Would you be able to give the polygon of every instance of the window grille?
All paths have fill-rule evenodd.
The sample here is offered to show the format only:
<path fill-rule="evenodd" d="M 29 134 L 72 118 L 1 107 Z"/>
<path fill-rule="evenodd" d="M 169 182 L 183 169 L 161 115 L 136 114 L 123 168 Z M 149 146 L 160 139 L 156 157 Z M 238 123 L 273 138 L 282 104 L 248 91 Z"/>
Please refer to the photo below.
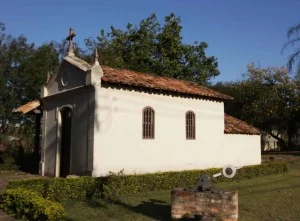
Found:
<path fill-rule="evenodd" d="M 147 107 L 143 109 L 143 139 L 154 139 L 155 135 L 155 113 L 152 107 Z"/>
<path fill-rule="evenodd" d="M 192 111 L 188 111 L 186 114 L 186 139 L 195 139 L 195 115 Z"/>

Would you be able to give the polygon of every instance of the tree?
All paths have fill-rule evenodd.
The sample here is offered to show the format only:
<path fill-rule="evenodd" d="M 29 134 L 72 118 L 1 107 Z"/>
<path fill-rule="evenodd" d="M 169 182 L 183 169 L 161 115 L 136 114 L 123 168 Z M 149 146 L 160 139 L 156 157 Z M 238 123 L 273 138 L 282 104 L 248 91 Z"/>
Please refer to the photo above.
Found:
<path fill-rule="evenodd" d="M 165 17 L 165 22 L 163 26 L 160 25 L 155 14 L 141 21 L 137 27 L 129 23 L 125 31 L 111 27 L 111 32 L 105 33 L 103 29 L 97 39 L 86 39 L 86 45 L 92 52 L 97 45 L 99 52 L 101 64 L 120 68 L 124 68 L 165 76 L 193 81 L 202 84 L 209 84 L 211 78 L 219 75 L 217 59 L 214 56 L 208 57 L 205 52 L 208 46 L 206 42 L 197 43 L 196 41 L 193 45 L 183 43 L 181 33 L 182 29 L 180 17 L 176 17 L 173 13 Z"/>
<path fill-rule="evenodd" d="M 26 39 L 23 35 L 16 38 L 10 35 L 6 35 L 5 30 L 5 25 L 1 24 L 1 29 L 0 37 L 1 35 L 0 46 L 0 98 L 0 115 L 1 131 L 5 130 L 8 122 L 14 120 L 11 112 L 13 108 L 21 104 L 23 99 L 25 95 L 24 90 L 25 90 L 24 81 L 24 73 L 19 71 L 20 66 L 29 58 L 32 53 L 34 49 L 34 44 L 28 44 Z"/>
<path fill-rule="evenodd" d="M 296 66 L 296 74 L 298 79 L 300 79 L 300 23 L 290 28 L 289 28 L 287 32 L 288 41 L 284 45 L 282 49 L 282 52 L 288 48 L 289 46 L 293 46 L 296 47 L 296 48 L 289 57 L 287 65 L 288 70 L 291 72 L 295 64 Z"/>
<path fill-rule="evenodd" d="M 233 102 L 225 105 L 225 111 L 230 114 L 251 123 L 257 127 L 268 133 L 273 137 L 278 140 L 281 145 L 283 150 L 288 150 L 293 148 L 292 143 L 292 137 L 296 132 L 299 127 L 300 119 L 300 92 L 299 81 L 289 75 L 287 70 L 283 67 L 277 68 L 273 67 L 265 68 L 256 67 L 252 64 L 250 64 L 243 80 L 239 82 L 233 82 L 225 84 L 218 84 L 213 87 L 222 92 L 227 93 L 235 98 Z"/>
<path fill-rule="evenodd" d="M 57 70 L 59 61 L 59 54 L 54 43 L 43 44 L 42 46 L 37 47 L 32 43 L 28 43 L 25 36 L 14 37 L 5 33 L 5 26 L 2 22 L 0 25 L 0 135 L 0 144 L 5 143 L 5 139 L 9 136 L 14 136 L 20 138 L 20 145 L 30 150 L 33 146 L 34 125 L 31 124 L 33 120 L 32 116 L 15 115 L 11 114 L 13 109 L 30 101 L 39 97 L 41 85 L 45 83 L 49 70 L 54 72 Z"/>
<path fill-rule="evenodd" d="M 245 104 L 245 100 L 248 94 L 249 95 L 250 95 L 247 91 L 245 87 L 242 86 L 241 82 L 235 81 L 231 81 L 233 82 L 219 82 L 212 86 L 213 89 L 222 93 L 227 94 L 233 97 L 234 99 L 229 101 L 225 101 L 224 109 L 225 113 L 227 113 L 235 117 L 240 119 L 244 119 L 242 115 L 242 111 L 243 107 Z"/>
<path fill-rule="evenodd" d="M 41 86 L 46 82 L 47 78 L 47 73 L 54 73 L 58 71 L 59 61 L 59 54 L 56 48 L 56 44 L 53 42 L 49 43 L 46 43 L 35 49 L 31 54 L 25 61 L 21 63 L 20 67 L 18 68 L 18 72 L 24 74 L 24 81 L 20 83 L 25 87 L 24 91 L 24 95 L 22 102 L 23 104 L 30 101 L 40 97 Z"/>

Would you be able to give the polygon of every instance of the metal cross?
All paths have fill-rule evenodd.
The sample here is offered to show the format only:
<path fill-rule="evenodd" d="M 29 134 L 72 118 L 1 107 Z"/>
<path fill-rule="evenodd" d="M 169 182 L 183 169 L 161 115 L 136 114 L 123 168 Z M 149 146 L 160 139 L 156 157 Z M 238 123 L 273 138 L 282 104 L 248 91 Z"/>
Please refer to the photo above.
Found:
<path fill-rule="evenodd" d="M 69 41 L 68 56 L 69 56 L 73 55 L 74 57 L 73 45 L 72 41 L 73 39 L 76 35 L 76 34 L 72 28 L 70 28 L 69 31 L 69 36 L 65 39 Z"/>

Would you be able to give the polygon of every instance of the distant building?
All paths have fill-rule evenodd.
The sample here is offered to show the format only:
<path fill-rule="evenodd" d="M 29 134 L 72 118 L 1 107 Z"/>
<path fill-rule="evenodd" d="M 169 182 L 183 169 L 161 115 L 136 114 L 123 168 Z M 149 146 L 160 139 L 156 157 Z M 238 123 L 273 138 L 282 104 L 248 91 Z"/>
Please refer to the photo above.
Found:
<path fill-rule="evenodd" d="M 276 139 L 269 134 L 267 134 L 262 136 L 262 151 L 278 151 L 280 150 L 280 146 L 277 139 Z"/>

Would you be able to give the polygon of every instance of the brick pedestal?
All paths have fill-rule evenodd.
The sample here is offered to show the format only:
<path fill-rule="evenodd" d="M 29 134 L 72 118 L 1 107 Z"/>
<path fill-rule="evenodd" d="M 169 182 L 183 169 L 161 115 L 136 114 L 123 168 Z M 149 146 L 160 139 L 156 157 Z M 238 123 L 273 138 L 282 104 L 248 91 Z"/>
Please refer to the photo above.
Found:
<path fill-rule="evenodd" d="M 171 192 L 171 215 L 172 219 L 181 219 L 185 217 L 193 218 L 194 216 L 211 217 L 215 217 L 218 219 L 226 221 L 234 221 L 238 220 L 238 195 L 237 191 L 225 191 L 203 192 L 199 192 L 191 190 L 180 189 L 176 189 Z"/>

